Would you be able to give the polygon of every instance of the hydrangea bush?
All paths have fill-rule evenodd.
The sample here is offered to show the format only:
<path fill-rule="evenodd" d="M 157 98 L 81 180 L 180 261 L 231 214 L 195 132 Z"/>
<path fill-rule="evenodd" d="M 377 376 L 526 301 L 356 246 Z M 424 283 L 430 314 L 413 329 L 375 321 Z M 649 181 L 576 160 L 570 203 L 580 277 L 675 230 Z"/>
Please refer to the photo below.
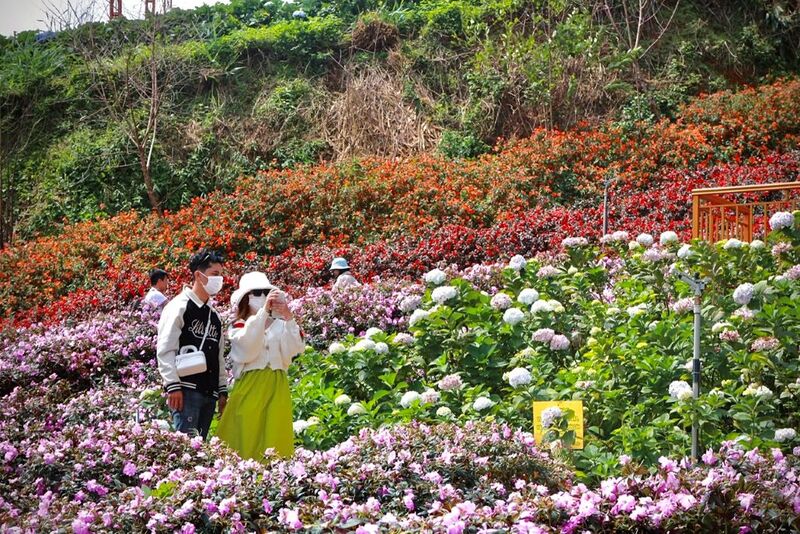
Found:
<path fill-rule="evenodd" d="M 396 343 L 392 333 L 380 334 L 390 350 L 381 356 L 368 349 L 347 353 L 347 359 L 326 351 L 305 353 L 295 374 L 296 412 L 300 418 L 317 417 L 327 423 L 310 428 L 299 437 L 308 446 L 331 445 L 363 426 L 415 420 L 440 421 L 493 418 L 531 429 L 531 400 L 581 399 L 585 405 L 587 448 L 570 454 L 578 466 L 596 478 L 614 472 L 619 453 L 651 466 L 663 455 L 681 456 L 688 451 L 692 417 L 700 417 L 703 443 L 714 447 L 734 438 L 750 447 L 794 446 L 796 436 L 781 430 L 797 428 L 800 409 L 800 363 L 797 356 L 800 337 L 800 287 L 796 278 L 781 275 L 800 263 L 797 229 L 783 226 L 770 235 L 770 244 L 783 250 L 778 256 L 763 246 L 693 243 L 690 254 L 677 255 L 685 246 L 668 233 L 663 236 L 640 235 L 630 248 L 621 236 L 607 238 L 604 252 L 576 239 L 566 243 L 567 257 L 554 265 L 517 259 L 505 269 L 503 285 L 493 297 L 459 278 L 443 278 L 441 270 L 428 277 L 430 285 L 407 327 L 414 343 Z M 676 268 L 698 273 L 711 279 L 702 301 L 703 376 L 700 397 L 694 400 L 691 388 L 693 305 L 690 289 L 674 275 Z M 353 417 L 328 401 L 345 392 L 367 409 Z M 439 392 L 433 402 L 408 400 L 428 390 Z M 359 339 L 352 335 L 341 340 L 342 347 L 358 347 Z M 445 288 L 448 298 L 435 298 Z M 455 376 L 459 387 L 449 386 Z"/>

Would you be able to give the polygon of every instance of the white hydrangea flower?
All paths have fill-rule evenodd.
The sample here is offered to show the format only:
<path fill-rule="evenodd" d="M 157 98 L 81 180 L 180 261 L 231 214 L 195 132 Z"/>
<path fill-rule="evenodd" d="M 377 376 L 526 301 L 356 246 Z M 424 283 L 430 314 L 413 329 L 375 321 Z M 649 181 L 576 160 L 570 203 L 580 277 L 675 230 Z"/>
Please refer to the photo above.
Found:
<path fill-rule="evenodd" d="M 543 428 L 548 428 L 552 427 L 554 423 L 564 415 L 562 410 L 556 406 L 552 406 L 543 410 L 540 417 Z"/>
<path fill-rule="evenodd" d="M 375 342 L 369 339 L 362 339 L 355 345 L 348 350 L 352 353 L 356 352 L 370 350 L 375 350 Z"/>
<path fill-rule="evenodd" d="M 414 343 L 414 337 L 406 332 L 396 333 L 393 339 L 394 343 L 399 344 L 406 345 L 410 345 Z"/>
<path fill-rule="evenodd" d="M 402 397 L 400 401 L 400 405 L 404 408 L 408 408 L 410 406 L 415 402 L 419 401 L 421 397 L 419 393 L 415 391 L 407 391 Z"/>
<path fill-rule="evenodd" d="M 646 247 L 650 247 L 654 242 L 654 238 L 651 234 L 645 233 L 641 233 L 636 237 L 636 242 L 642 246 Z"/>
<path fill-rule="evenodd" d="M 795 430 L 791 428 L 782 428 L 775 430 L 775 441 L 782 442 L 786 442 L 795 440 L 797 434 Z"/>
<path fill-rule="evenodd" d="M 616 231 L 610 234 L 606 234 L 600 241 L 605 244 L 610 243 L 615 243 L 628 241 L 629 237 L 629 233 L 625 231 Z"/>
<path fill-rule="evenodd" d="M 503 321 L 509 325 L 513 326 L 521 322 L 524 318 L 524 313 L 520 310 L 516 308 L 509 308 L 504 312 L 503 317 Z"/>
<path fill-rule="evenodd" d="M 349 404 L 353 401 L 351 399 L 348 395 L 344 394 L 340 394 L 334 401 L 335 406 L 336 405 L 340 405 Z"/>
<path fill-rule="evenodd" d="M 669 393 L 671 397 L 680 400 L 686 400 L 692 397 L 693 395 L 692 387 L 688 383 L 684 381 L 673 381 L 669 387 Z"/>
<path fill-rule="evenodd" d="M 588 244 L 588 239 L 581 237 L 569 237 L 562 240 L 562 246 L 566 248 L 573 248 L 587 246 Z"/>
<path fill-rule="evenodd" d="M 350 405 L 347 411 L 347 416 L 353 416 L 360 415 L 368 413 L 361 403 L 354 403 Z"/>
<path fill-rule="evenodd" d="M 441 286 L 434 289 L 431 295 L 432 299 L 439 304 L 443 304 L 448 301 L 458 296 L 458 289 L 453 286 Z"/>
<path fill-rule="evenodd" d="M 661 261 L 669 257 L 667 253 L 661 249 L 657 247 L 652 247 L 645 251 L 642 255 L 642 259 L 649 262 L 654 263 Z"/>
<path fill-rule="evenodd" d="M 421 304 L 422 300 L 421 296 L 416 295 L 412 295 L 403 298 L 399 304 L 399 308 L 405 313 L 409 313 L 418 308 Z"/>
<path fill-rule="evenodd" d="M 493 401 L 487 397 L 478 397 L 473 403 L 473 408 L 477 411 L 482 411 L 490 408 L 496 404 Z"/>
<path fill-rule="evenodd" d="M 629 251 L 636 251 L 643 247 L 638 242 L 634 240 L 628 243 L 628 247 Z"/>
<path fill-rule="evenodd" d="M 418 323 L 421 319 L 427 318 L 430 312 L 422 309 L 416 309 L 412 314 L 409 319 L 409 326 L 413 326 Z"/>
<path fill-rule="evenodd" d="M 629 237 L 629 233 L 626 231 L 616 231 L 612 233 L 612 238 L 614 241 L 621 242 L 628 241 Z"/>
<path fill-rule="evenodd" d="M 490 304 L 493 309 L 500 310 L 505 310 L 509 308 L 512 304 L 512 300 L 510 296 L 504 293 L 500 292 L 492 297 Z"/>
<path fill-rule="evenodd" d="M 566 310 L 565 309 L 561 303 L 557 300 L 547 300 L 548 303 L 552 309 L 554 313 L 562 313 Z"/>
<path fill-rule="evenodd" d="M 305 432 L 309 428 L 315 424 L 315 423 L 309 420 L 301 420 L 294 421 L 293 426 L 293 430 L 295 434 L 301 434 Z"/>
<path fill-rule="evenodd" d="M 545 265 L 539 269 L 537 273 L 537 277 L 545 279 L 554 277 L 562 273 L 558 269 L 550 265 Z"/>
<path fill-rule="evenodd" d="M 712 325 L 712 326 L 711 330 L 713 334 L 718 334 L 724 330 L 732 326 L 727 322 L 717 322 Z"/>
<path fill-rule="evenodd" d="M 336 354 L 344 352 L 347 350 L 343 344 L 338 342 L 334 342 L 330 345 L 328 350 L 330 354 Z"/>
<path fill-rule="evenodd" d="M 539 293 L 536 289 L 530 288 L 524 288 L 520 293 L 517 298 L 519 302 L 526 305 L 530 305 L 539 299 Z"/>
<path fill-rule="evenodd" d="M 431 388 L 427 388 L 420 396 L 422 404 L 433 404 L 437 403 L 440 399 L 440 394 L 435 390 Z"/>
<path fill-rule="evenodd" d="M 371 339 L 373 336 L 384 332 L 379 328 L 375 327 L 369 327 L 363 337 L 367 339 Z"/>
<path fill-rule="evenodd" d="M 610 307 L 606 310 L 606 314 L 610 316 L 619 314 L 622 312 L 620 308 L 616 307 Z"/>
<path fill-rule="evenodd" d="M 794 223 L 794 215 L 789 212 L 777 212 L 771 216 L 769 222 L 770 228 L 773 230 L 780 230 L 785 228 L 789 228 L 793 227 Z"/>
<path fill-rule="evenodd" d="M 515 388 L 524 385 L 531 383 L 531 373 L 527 369 L 518 367 L 512 370 L 508 375 L 508 381 L 511 386 Z"/>
<path fill-rule="evenodd" d="M 751 384 L 744 391 L 741 395 L 747 396 L 751 396 L 756 397 L 762 400 L 768 400 L 773 397 L 773 393 L 768 387 L 761 385 Z"/>
<path fill-rule="evenodd" d="M 531 307 L 531 313 L 535 314 L 543 312 L 552 313 L 554 310 L 551 304 L 546 300 L 536 300 Z"/>
<path fill-rule="evenodd" d="M 389 348 L 387 344 L 384 342 L 379 342 L 375 344 L 374 351 L 378 354 L 386 354 L 389 352 Z"/>
<path fill-rule="evenodd" d="M 678 235 L 673 231 L 666 231 L 661 233 L 660 238 L 660 245 L 665 246 L 669 244 L 676 243 L 679 241 Z"/>
<path fill-rule="evenodd" d="M 749 283 L 745 283 L 738 286 L 735 290 L 733 294 L 733 301 L 742 306 L 745 306 L 750 303 L 754 295 L 754 285 Z"/>
<path fill-rule="evenodd" d="M 677 253 L 678 258 L 683 259 L 687 259 L 696 254 L 695 253 L 690 244 L 685 244 L 680 247 Z"/>
<path fill-rule="evenodd" d="M 426 283 L 436 285 L 441 285 L 447 280 L 447 276 L 445 272 L 437 268 L 432 270 L 425 274 L 423 278 Z"/>
<path fill-rule="evenodd" d="M 633 306 L 627 308 L 626 311 L 631 318 L 635 317 L 644 313 L 647 311 L 647 303 L 642 303 L 637 305 Z"/>
<path fill-rule="evenodd" d="M 756 239 L 751 242 L 750 245 L 751 250 L 760 250 L 765 248 L 765 242 L 761 240 Z"/>
<path fill-rule="evenodd" d="M 514 255 L 509 261 L 508 267 L 516 271 L 520 271 L 527 266 L 527 260 L 523 256 L 519 255 Z"/>
<path fill-rule="evenodd" d="M 436 415 L 439 417 L 445 418 L 453 416 L 452 412 L 449 407 L 445 406 L 444 406 L 437 408 Z"/>
<path fill-rule="evenodd" d="M 729 238 L 725 243 L 722 248 L 726 250 L 739 249 L 744 246 L 744 242 L 735 238 Z"/>

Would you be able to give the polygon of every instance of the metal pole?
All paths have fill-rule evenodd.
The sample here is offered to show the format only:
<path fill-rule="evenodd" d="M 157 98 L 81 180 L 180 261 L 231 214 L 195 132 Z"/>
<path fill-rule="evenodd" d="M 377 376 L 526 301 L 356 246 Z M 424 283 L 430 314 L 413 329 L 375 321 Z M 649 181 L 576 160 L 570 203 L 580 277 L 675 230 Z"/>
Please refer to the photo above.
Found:
<path fill-rule="evenodd" d="M 701 328 L 702 324 L 701 309 L 701 304 L 702 282 L 694 287 L 695 292 L 694 307 L 694 333 L 693 356 L 693 370 L 692 374 L 693 382 L 693 399 L 698 399 L 700 391 L 701 365 L 700 357 L 701 343 Z M 695 411 L 692 424 L 692 437 L 691 454 L 692 462 L 697 463 L 699 456 L 699 424 L 696 411 Z"/>
<path fill-rule="evenodd" d="M 699 396 L 700 391 L 701 369 L 701 330 L 702 326 L 701 305 L 702 293 L 709 279 L 701 279 L 699 275 L 691 276 L 678 270 L 677 274 L 681 280 L 688 284 L 694 293 L 694 304 L 693 308 L 694 316 L 693 349 L 692 372 L 692 383 L 693 398 L 696 400 Z M 699 423 L 696 410 L 692 419 L 691 442 L 691 459 L 693 463 L 697 463 L 699 456 Z"/>

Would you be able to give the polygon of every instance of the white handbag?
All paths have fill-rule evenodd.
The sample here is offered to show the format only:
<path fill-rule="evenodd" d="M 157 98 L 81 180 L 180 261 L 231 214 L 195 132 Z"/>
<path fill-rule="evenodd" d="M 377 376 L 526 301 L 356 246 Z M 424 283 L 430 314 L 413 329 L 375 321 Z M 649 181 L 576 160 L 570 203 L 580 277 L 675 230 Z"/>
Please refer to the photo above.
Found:
<path fill-rule="evenodd" d="M 176 357 L 176 363 L 177 373 L 179 377 L 183 377 L 206 372 L 207 368 L 206 356 L 202 349 L 210 328 L 211 320 L 211 315 L 209 312 L 209 317 L 203 338 L 199 349 L 194 346 L 189 346 L 181 347 Z"/>

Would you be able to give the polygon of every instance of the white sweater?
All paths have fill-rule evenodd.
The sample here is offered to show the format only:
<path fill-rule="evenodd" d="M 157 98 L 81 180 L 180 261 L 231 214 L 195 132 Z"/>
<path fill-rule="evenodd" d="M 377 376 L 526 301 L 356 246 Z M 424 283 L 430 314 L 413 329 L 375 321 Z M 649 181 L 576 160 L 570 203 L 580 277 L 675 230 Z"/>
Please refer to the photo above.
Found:
<path fill-rule="evenodd" d="M 294 319 L 287 321 L 280 319 L 272 320 L 263 308 L 243 322 L 237 320 L 229 331 L 229 340 L 231 348 L 230 357 L 233 363 L 233 375 L 235 379 L 247 371 L 268 368 L 279 370 L 288 371 L 292 358 L 305 350 L 305 344 L 300 333 L 299 327 Z M 268 320 L 273 322 L 267 329 L 266 325 Z"/>

